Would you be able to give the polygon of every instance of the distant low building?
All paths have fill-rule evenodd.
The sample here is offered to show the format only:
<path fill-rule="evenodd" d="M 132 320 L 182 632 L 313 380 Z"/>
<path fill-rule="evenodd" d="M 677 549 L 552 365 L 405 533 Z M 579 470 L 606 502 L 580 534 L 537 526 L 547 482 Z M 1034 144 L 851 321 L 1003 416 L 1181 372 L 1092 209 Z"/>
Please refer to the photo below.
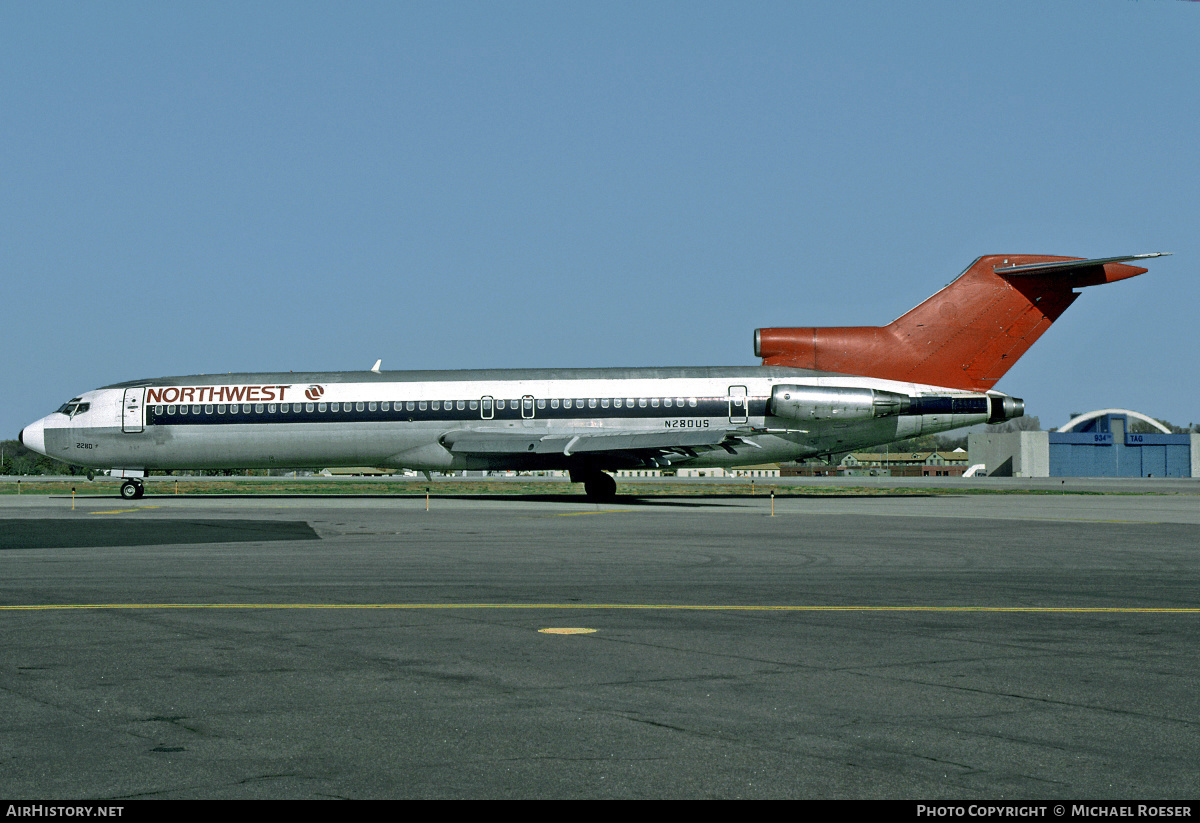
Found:
<path fill-rule="evenodd" d="M 373 467 L 333 467 L 324 469 L 318 473 L 322 476 L 331 477 L 362 476 L 388 476 L 396 474 L 396 470 L 390 469 L 384 469 Z"/>
<path fill-rule="evenodd" d="M 905 477 L 938 476 L 961 476 L 968 467 L 967 452 L 960 449 L 952 451 L 861 453 L 852 453 L 845 456 L 838 465 L 838 474 L 844 476 L 882 476 Z"/>
<path fill-rule="evenodd" d="M 800 462 L 795 462 L 780 464 L 780 476 L 785 477 L 805 477 L 828 476 L 837 476 L 839 472 L 838 466 L 821 461 L 811 460 Z"/>
<path fill-rule="evenodd" d="M 779 477 L 781 473 L 780 464 L 776 463 L 762 464 L 729 468 L 716 467 L 704 468 L 681 468 L 674 470 L 641 469 L 621 470 L 613 472 L 614 476 L 621 478 L 654 477 L 672 476 L 685 477 L 753 478 L 760 478 Z"/>

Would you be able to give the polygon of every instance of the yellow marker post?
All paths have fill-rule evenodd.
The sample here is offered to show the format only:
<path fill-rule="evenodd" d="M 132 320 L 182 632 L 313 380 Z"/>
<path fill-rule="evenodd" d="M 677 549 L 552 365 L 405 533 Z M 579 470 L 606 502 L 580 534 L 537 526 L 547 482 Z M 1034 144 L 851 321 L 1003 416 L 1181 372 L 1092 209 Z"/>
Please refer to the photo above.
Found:
<path fill-rule="evenodd" d="M 770 496 L 771 500 L 771 515 L 769 516 L 775 517 L 775 493 L 772 488 Z"/>
<path fill-rule="evenodd" d="M 426 492 L 426 504 L 425 511 L 427 512 L 429 511 L 430 495 L 429 493 L 430 491 L 429 487 L 427 487 Z"/>
<path fill-rule="evenodd" d="M 177 478 L 174 483 L 175 487 L 175 492 L 174 492 L 177 496 L 179 493 L 179 484 Z"/>
<path fill-rule="evenodd" d="M 71 490 L 72 496 L 72 511 L 76 510 L 75 509 L 75 500 L 76 488 L 73 486 Z"/>

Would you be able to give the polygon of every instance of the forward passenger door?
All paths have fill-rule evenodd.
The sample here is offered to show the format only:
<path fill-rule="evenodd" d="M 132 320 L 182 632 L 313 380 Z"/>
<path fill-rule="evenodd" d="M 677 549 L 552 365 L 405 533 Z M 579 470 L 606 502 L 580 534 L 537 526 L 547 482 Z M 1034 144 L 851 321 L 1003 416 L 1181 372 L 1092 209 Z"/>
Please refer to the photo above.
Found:
<path fill-rule="evenodd" d="M 129 388 L 124 391 L 122 406 L 122 430 L 126 433 L 139 433 L 143 431 L 143 406 L 145 391 L 144 387 Z"/>

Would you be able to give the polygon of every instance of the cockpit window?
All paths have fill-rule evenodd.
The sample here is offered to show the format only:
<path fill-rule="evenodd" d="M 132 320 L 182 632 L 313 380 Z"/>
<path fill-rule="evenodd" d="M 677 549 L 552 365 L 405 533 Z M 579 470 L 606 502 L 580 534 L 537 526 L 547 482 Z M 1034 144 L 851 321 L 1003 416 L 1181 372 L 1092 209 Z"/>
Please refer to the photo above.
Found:
<path fill-rule="evenodd" d="M 77 414 L 85 412 L 90 408 L 90 403 L 79 402 L 80 398 L 73 398 L 72 400 L 64 404 L 56 410 L 56 413 L 63 413 L 69 417 L 73 417 Z"/>

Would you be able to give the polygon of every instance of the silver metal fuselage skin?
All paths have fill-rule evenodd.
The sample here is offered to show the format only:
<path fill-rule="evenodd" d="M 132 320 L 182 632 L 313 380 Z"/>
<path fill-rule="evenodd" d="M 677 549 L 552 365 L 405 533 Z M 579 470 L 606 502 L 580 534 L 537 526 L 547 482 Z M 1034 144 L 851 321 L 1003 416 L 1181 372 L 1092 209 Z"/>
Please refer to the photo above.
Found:
<path fill-rule="evenodd" d="M 50 414 L 23 430 L 21 440 L 34 450 L 79 466 L 117 469 L 133 475 L 152 470 L 372 466 L 426 470 L 573 468 L 585 459 L 566 450 L 559 454 L 459 454 L 446 447 L 446 436 L 467 431 L 534 438 L 633 432 L 720 430 L 738 434 L 736 445 L 694 453 L 686 448 L 670 456 L 669 466 L 727 467 L 783 461 L 850 450 L 988 421 L 994 395 L 901 382 L 778 367 L 711 368 L 282 373 L 202 375 L 133 381 L 93 390 L 72 400 L 87 404 L 86 412 Z M 942 402 L 933 413 L 912 412 L 867 419 L 798 419 L 772 415 L 771 395 L 778 386 L 874 390 Z M 608 470 L 648 464 L 635 453 L 593 451 L 585 458 L 589 469 Z"/>

